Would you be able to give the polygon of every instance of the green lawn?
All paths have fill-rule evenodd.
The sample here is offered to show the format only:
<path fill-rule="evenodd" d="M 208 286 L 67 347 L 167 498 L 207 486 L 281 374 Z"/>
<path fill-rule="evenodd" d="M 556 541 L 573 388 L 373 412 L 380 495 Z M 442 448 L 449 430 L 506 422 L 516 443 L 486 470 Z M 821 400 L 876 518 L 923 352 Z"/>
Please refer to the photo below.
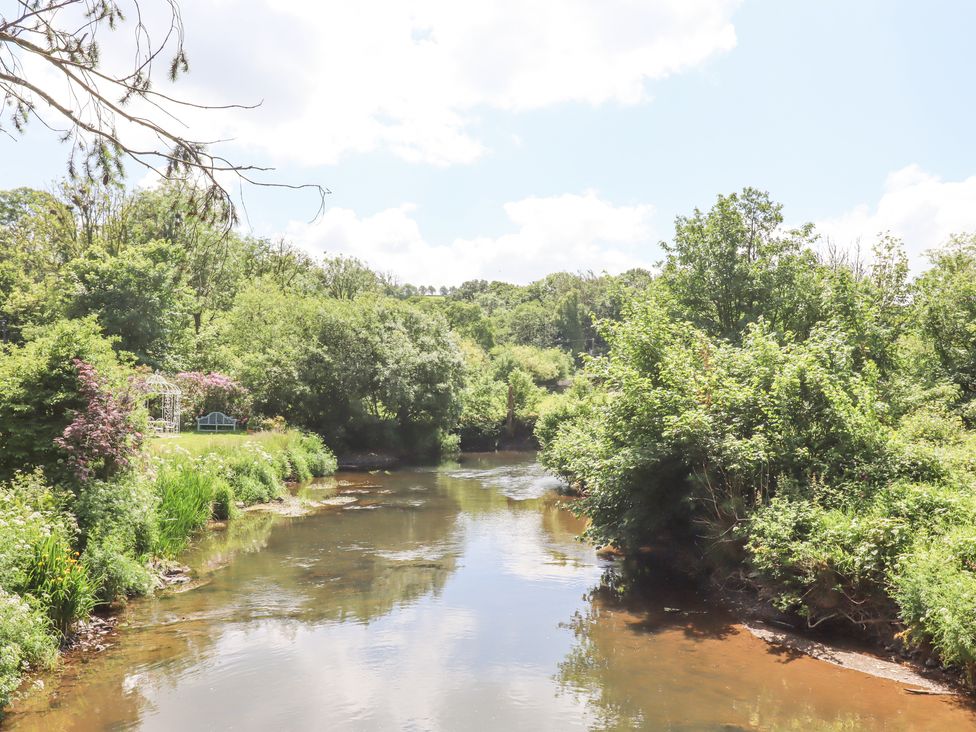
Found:
<path fill-rule="evenodd" d="M 232 451 L 247 442 L 257 444 L 271 451 L 285 447 L 296 439 L 296 433 L 260 432 L 249 434 L 242 432 L 205 433 L 188 432 L 177 435 L 152 438 L 147 441 L 148 448 L 153 454 L 162 456 L 175 452 L 185 451 L 194 457 L 208 453 Z"/>

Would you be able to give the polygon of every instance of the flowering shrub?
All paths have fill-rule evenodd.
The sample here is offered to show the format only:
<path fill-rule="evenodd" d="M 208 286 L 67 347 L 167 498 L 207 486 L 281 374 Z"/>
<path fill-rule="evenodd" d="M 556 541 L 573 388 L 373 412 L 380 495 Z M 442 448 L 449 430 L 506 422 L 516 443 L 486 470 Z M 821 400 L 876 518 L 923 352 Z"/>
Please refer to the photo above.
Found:
<path fill-rule="evenodd" d="M 25 589 L 35 547 L 53 532 L 73 533 L 74 528 L 73 521 L 61 510 L 64 499 L 45 483 L 43 474 L 39 469 L 31 473 L 17 473 L 8 483 L 0 483 L 0 587 L 15 591 Z"/>
<path fill-rule="evenodd" d="M 181 398 L 182 426 L 187 429 L 194 428 L 196 418 L 214 411 L 219 411 L 237 419 L 240 425 L 246 424 L 250 416 L 251 406 L 251 399 L 249 391 L 229 376 L 214 372 L 206 374 L 199 372 L 181 372 L 176 375 L 175 380 L 182 392 Z"/>
<path fill-rule="evenodd" d="M 80 395 L 86 404 L 83 409 L 75 412 L 72 420 L 54 443 L 67 452 L 67 460 L 77 479 L 82 482 L 94 477 L 106 478 L 128 467 L 132 458 L 141 446 L 143 436 L 135 427 L 132 416 L 137 404 L 130 391 L 117 395 L 103 383 L 94 367 L 86 361 L 75 358 L 73 362 L 77 371 Z"/>
<path fill-rule="evenodd" d="M 0 708 L 6 706 L 21 680 L 21 674 L 28 668 L 45 668 L 53 665 L 56 655 L 56 640 L 47 632 L 48 622 L 39 609 L 33 608 L 23 599 L 0 588 Z"/>

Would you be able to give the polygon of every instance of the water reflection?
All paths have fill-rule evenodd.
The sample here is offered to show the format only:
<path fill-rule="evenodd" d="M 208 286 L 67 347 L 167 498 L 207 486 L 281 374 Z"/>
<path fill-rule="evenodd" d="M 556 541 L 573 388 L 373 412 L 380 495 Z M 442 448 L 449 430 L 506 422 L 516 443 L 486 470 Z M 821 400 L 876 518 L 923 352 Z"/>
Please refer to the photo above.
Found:
<path fill-rule="evenodd" d="M 968 712 L 936 698 L 906 698 L 899 687 L 804 659 L 786 662 L 693 594 L 671 582 L 656 583 L 650 595 L 620 599 L 616 574 L 575 537 L 584 528 L 551 490 L 555 484 L 529 457 L 503 455 L 475 457 L 435 469 L 344 476 L 303 489 L 301 499 L 320 506 L 318 513 L 297 519 L 267 513 L 243 518 L 201 541 L 188 560 L 201 577 L 200 587 L 132 605 L 117 645 L 88 663 L 71 665 L 19 708 L 10 725 L 17 730 L 200 729 L 362 730 L 783 729 L 964 729 L 973 721 Z"/>
<path fill-rule="evenodd" d="M 969 706 L 941 698 L 912 699 L 900 685 L 835 667 L 802 655 L 783 654 L 755 638 L 720 608 L 711 605 L 691 587 L 668 575 L 647 578 L 643 593 L 624 593 L 619 589 L 620 575 L 615 571 L 606 573 L 598 586 L 588 594 L 588 602 L 567 624 L 576 638 L 572 649 L 560 664 L 555 677 L 564 693 L 589 709 L 591 730 L 953 730 L 976 729 L 976 720 Z"/>

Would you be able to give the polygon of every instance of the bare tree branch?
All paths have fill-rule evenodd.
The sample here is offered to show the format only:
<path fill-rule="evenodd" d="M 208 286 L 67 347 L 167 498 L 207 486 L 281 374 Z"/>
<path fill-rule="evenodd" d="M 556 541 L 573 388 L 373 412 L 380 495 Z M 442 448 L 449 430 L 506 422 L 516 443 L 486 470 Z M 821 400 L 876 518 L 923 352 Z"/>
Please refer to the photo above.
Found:
<path fill-rule="evenodd" d="M 209 110 L 250 109 L 260 105 L 206 105 L 183 99 L 153 89 L 154 67 L 168 59 L 167 77 L 174 82 L 190 69 L 184 46 L 184 30 L 179 0 L 17 0 L 13 17 L 0 16 L 0 133 L 12 134 L 4 125 L 5 119 L 14 131 L 22 132 L 32 119 L 57 132 L 62 141 L 70 144 L 68 167 L 70 176 L 104 184 L 124 176 L 123 161 L 127 157 L 166 180 L 187 183 L 200 214 L 210 216 L 230 227 L 238 222 L 237 205 L 227 188 L 225 176 L 237 176 L 239 183 L 295 190 L 310 189 L 318 193 L 320 214 L 329 190 L 316 184 L 287 184 L 259 179 L 254 174 L 273 170 L 262 166 L 237 164 L 209 150 L 214 141 L 195 140 L 177 130 L 186 126 L 174 112 L 174 108 Z M 100 32 L 118 30 L 125 26 L 132 32 L 133 62 L 122 71 L 106 70 L 101 62 Z M 162 7 L 167 17 L 154 34 L 162 39 L 155 43 L 142 10 L 148 2 Z M 49 110 L 61 118 L 60 125 L 45 119 L 38 108 Z M 129 109 L 136 99 L 146 105 L 142 114 Z M 134 138 L 144 138 L 147 132 L 155 142 L 148 147 Z M 50 71 L 59 83 L 51 83 Z"/>

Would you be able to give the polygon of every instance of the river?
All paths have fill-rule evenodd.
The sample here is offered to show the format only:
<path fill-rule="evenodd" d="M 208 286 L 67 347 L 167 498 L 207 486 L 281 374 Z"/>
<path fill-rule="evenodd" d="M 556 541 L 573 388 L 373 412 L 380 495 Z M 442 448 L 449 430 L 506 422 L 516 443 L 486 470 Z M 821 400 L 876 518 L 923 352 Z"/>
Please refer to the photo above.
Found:
<path fill-rule="evenodd" d="M 897 684 L 776 649 L 746 632 L 722 611 L 688 590 L 663 584 L 635 600 L 619 599 L 613 566 L 575 538 L 582 527 L 552 490 L 558 485 L 527 454 L 468 455 L 460 464 L 373 474 L 343 474 L 301 489 L 304 498 L 329 504 L 305 517 L 250 513 L 202 539 L 186 559 L 200 579 L 189 588 L 130 604 L 110 648 L 84 661 L 71 662 L 18 705 L 2 729 L 51 732 L 66 730 L 442 730 L 976 730 L 972 710 L 952 698 L 910 696 Z"/>

